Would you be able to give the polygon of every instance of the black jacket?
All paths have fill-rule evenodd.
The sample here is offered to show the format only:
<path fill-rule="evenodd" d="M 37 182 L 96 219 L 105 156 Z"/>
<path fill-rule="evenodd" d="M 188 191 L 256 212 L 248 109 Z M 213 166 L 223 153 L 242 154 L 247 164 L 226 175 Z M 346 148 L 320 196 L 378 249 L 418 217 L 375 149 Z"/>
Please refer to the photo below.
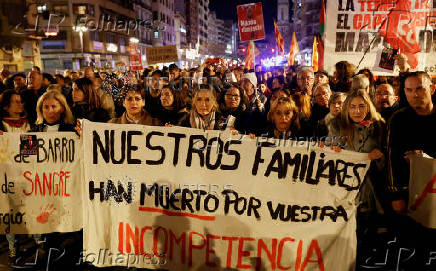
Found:
<path fill-rule="evenodd" d="M 109 114 L 105 109 L 101 108 L 96 108 L 90 109 L 89 105 L 87 104 L 77 104 L 72 107 L 72 111 L 73 115 L 76 119 L 86 119 L 95 122 L 103 122 L 105 123 L 111 119 L 111 118 Z"/>
<path fill-rule="evenodd" d="M 432 157 L 436 157 L 436 111 L 430 115 L 424 116 L 419 115 L 410 107 L 406 107 L 394 113 L 391 118 L 388 128 L 388 152 L 389 188 L 392 196 L 392 200 L 399 200 L 397 199 L 407 200 L 408 196 L 409 172 L 409 165 L 404 158 L 404 153 L 408 151 L 421 150 Z"/>
<path fill-rule="evenodd" d="M 25 110 L 26 110 L 27 116 L 30 124 L 34 124 L 36 120 L 37 116 L 36 109 L 37 102 L 40 96 L 42 96 L 46 91 L 45 87 L 41 87 L 35 94 L 34 90 L 30 89 L 27 89 L 21 92 Z"/>
<path fill-rule="evenodd" d="M 62 122 L 61 121 L 58 132 L 75 132 L 75 126 L 72 124 L 66 124 Z M 46 124 L 37 124 L 39 125 L 35 125 L 29 132 L 44 132 L 44 126 L 45 128 Z"/>
<path fill-rule="evenodd" d="M 171 111 L 166 109 L 162 107 L 157 113 L 156 111 L 156 117 L 161 121 L 162 125 L 169 124 L 175 125 L 178 126 L 182 126 L 182 123 L 186 121 L 187 118 L 189 121 L 189 113 L 187 110 L 179 111 Z"/>

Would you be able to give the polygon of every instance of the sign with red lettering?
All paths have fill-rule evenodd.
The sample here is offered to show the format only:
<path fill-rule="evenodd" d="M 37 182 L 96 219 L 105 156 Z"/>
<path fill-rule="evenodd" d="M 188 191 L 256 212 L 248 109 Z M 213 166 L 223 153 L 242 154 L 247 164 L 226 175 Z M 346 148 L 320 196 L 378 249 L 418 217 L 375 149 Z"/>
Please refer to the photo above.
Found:
<path fill-rule="evenodd" d="M 237 5 L 238 22 L 239 34 L 241 42 L 261 40 L 265 39 L 265 31 L 264 24 L 262 6 L 262 2 L 253 3 L 242 5 Z"/>
<path fill-rule="evenodd" d="M 344 60 L 356 65 L 358 69 L 367 68 L 380 75 L 392 75 L 398 73 L 398 68 L 394 70 L 384 68 L 379 65 L 383 50 L 392 49 L 406 55 L 411 70 L 422 70 L 432 74 L 436 74 L 436 59 L 434 55 L 436 51 L 435 34 L 436 28 L 433 22 L 436 17 L 436 11 L 432 0 L 400 0 L 396 1 L 388 0 L 345 0 L 341 1 L 327 1 L 327 21 L 325 47 L 325 55 L 329 55 L 330 59 L 326 65 L 326 69 L 333 74 L 335 63 Z"/>
<path fill-rule="evenodd" d="M 424 226 L 430 228 L 436 229 L 436 218 L 434 211 L 436 204 L 436 159 L 414 155 L 410 157 L 410 169 L 409 196 L 409 215 Z"/>
<path fill-rule="evenodd" d="M 233 135 L 229 132 L 207 131 L 177 127 L 151 127 L 139 125 L 113 125 L 83 121 L 83 148 L 90 151 L 84 153 L 84 253 L 84 260 L 99 267 L 119 265 L 143 268 L 174 270 L 279 270 L 349 270 L 354 268 L 356 253 L 356 196 L 370 163 L 366 154 L 347 151 L 337 153 L 327 148 L 318 148 L 305 141 L 269 141 Z"/>
<path fill-rule="evenodd" d="M 81 205 L 82 199 L 81 174 L 81 149 L 78 137 L 73 133 L 30 133 L 20 136 L 15 133 L 4 133 L 0 138 L 0 234 L 10 233 L 15 234 L 32 234 L 56 232 L 68 232 L 77 231 L 82 228 L 82 209 Z"/>
<path fill-rule="evenodd" d="M 139 51 L 136 46 L 136 43 L 132 42 L 129 43 L 130 61 L 130 69 L 133 71 L 138 71 L 143 69 L 142 63 L 141 60 L 141 56 Z"/>

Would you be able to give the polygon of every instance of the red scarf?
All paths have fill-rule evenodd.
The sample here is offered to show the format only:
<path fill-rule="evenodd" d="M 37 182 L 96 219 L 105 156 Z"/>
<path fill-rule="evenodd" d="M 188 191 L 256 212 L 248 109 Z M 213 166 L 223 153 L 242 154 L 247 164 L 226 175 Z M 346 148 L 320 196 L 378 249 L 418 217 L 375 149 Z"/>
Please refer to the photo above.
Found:
<path fill-rule="evenodd" d="M 358 125 L 368 127 L 370 126 L 372 122 L 369 120 L 365 120 L 358 123 L 360 124 Z"/>
<path fill-rule="evenodd" d="M 3 117 L 3 121 L 9 125 L 9 126 L 14 127 L 18 127 L 18 128 L 23 126 L 27 121 L 27 118 L 14 119 L 4 118 Z"/>

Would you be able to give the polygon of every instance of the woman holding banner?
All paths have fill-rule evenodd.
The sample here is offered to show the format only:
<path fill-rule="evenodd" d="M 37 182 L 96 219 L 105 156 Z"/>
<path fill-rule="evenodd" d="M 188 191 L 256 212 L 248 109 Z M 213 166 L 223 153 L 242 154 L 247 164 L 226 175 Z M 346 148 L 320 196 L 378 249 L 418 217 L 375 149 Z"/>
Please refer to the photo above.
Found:
<path fill-rule="evenodd" d="M 267 118 L 270 123 L 267 133 L 268 137 L 280 139 L 292 139 L 297 140 L 298 137 L 308 137 L 312 135 L 312 130 L 308 124 L 306 120 L 299 112 L 299 110 L 294 101 L 289 97 L 281 97 L 276 100 L 272 102 L 270 111 L 268 113 Z"/>
<path fill-rule="evenodd" d="M 74 132 L 74 118 L 71 110 L 64 96 L 61 92 L 56 91 L 48 91 L 41 96 L 38 100 L 36 109 L 37 113 L 37 119 L 35 123 L 37 125 L 30 131 L 35 132 L 48 132 L 69 131 Z"/>
<path fill-rule="evenodd" d="M 193 98 L 192 107 L 189 117 L 182 125 L 182 126 L 200 129 L 205 130 L 224 130 L 226 125 L 226 120 L 218 110 L 218 106 L 215 94 L 213 89 L 207 85 L 200 85 L 200 89 L 196 91 Z"/>
<path fill-rule="evenodd" d="M 157 116 L 161 123 L 166 125 L 169 124 L 179 126 L 181 126 L 182 122 L 189 118 L 189 113 L 186 107 L 186 102 L 183 96 L 181 91 L 176 90 L 169 85 L 165 85 L 162 89 L 160 97 L 160 100 L 162 108 L 158 112 Z"/>
<path fill-rule="evenodd" d="M 246 111 L 247 109 L 248 100 L 245 94 L 243 89 L 236 83 L 232 83 L 224 87 L 219 99 L 219 105 L 220 111 L 224 117 L 228 119 L 227 128 L 233 128 L 241 133 L 245 132 L 248 122 L 250 118 L 250 114 Z M 230 121 L 232 119 L 235 121 Z"/>
<path fill-rule="evenodd" d="M 363 240 L 362 234 L 370 228 L 370 223 L 374 223 L 377 219 L 384 211 L 380 200 L 385 200 L 385 197 L 378 196 L 385 191 L 385 179 L 383 170 L 385 162 L 384 156 L 385 144 L 385 121 L 377 111 L 365 89 L 358 89 L 347 96 L 343 105 L 341 113 L 332 122 L 329 132 L 329 137 L 338 137 L 344 139 L 343 145 L 348 150 L 364 153 L 368 153 L 368 157 L 372 162 L 367 174 L 360 187 L 359 193 L 357 197 L 358 204 L 357 227 L 358 240 Z M 341 149 L 338 147 L 331 147 L 339 152 Z"/>
<path fill-rule="evenodd" d="M 108 121 L 110 123 L 123 124 L 137 124 L 153 126 L 159 126 L 160 122 L 158 119 L 154 118 L 144 109 L 145 103 L 145 91 L 141 88 L 137 86 L 130 86 L 125 89 L 124 95 L 123 106 L 126 110 L 120 118 L 114 118 Z"/>
<path fill-rule="evenodd" d="M 0 111 L 1 109 L 0 135 L 4 132 L 20 133 L 24 133 L 30 130 L 30 125 L 27 119 L 23 101 L 20 93 L 14 90 L 6 90 L 2 95 Z M 6 238 L 8 242 L 9 252 L 9 260 L 12 264 L 16 258 L 17 246 L 17 240 L 15 234 L 6 234 Z"/>

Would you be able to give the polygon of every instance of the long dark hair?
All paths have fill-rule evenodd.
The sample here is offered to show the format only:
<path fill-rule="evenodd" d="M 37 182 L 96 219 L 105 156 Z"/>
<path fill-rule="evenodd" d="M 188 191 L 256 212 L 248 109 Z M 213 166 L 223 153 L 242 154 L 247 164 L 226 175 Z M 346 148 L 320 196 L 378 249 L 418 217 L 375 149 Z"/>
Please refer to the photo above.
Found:
<path fill-rule="evenodd" d="M 98 95 L 96 91 L 94 90 L 92 81 L 90 79 L 86 78 L 79 78 L 74 81 L 74 85 L 75 83 L 79 89 L 83 92 L 85 96 L 85 100 L 91 109 L 100 107 L 100 100 Z"/>
<path fill-rule="evenodd" d="M 14 95 L 19 95 L 23 101 L 22 95 L 17 91 L 12 89 L 10 89 L 3 92 L 0 101 L 0 107 L 1 105 L 0 111 L 1 117 L 8 117 L 9 115 L 9 114 L 4 108 L 10 106 L 12 97 Z M 23 107 L 23 112 L 21 113 L 21 117 L 27 116 L 26 115 L 26 113 Z"/>

